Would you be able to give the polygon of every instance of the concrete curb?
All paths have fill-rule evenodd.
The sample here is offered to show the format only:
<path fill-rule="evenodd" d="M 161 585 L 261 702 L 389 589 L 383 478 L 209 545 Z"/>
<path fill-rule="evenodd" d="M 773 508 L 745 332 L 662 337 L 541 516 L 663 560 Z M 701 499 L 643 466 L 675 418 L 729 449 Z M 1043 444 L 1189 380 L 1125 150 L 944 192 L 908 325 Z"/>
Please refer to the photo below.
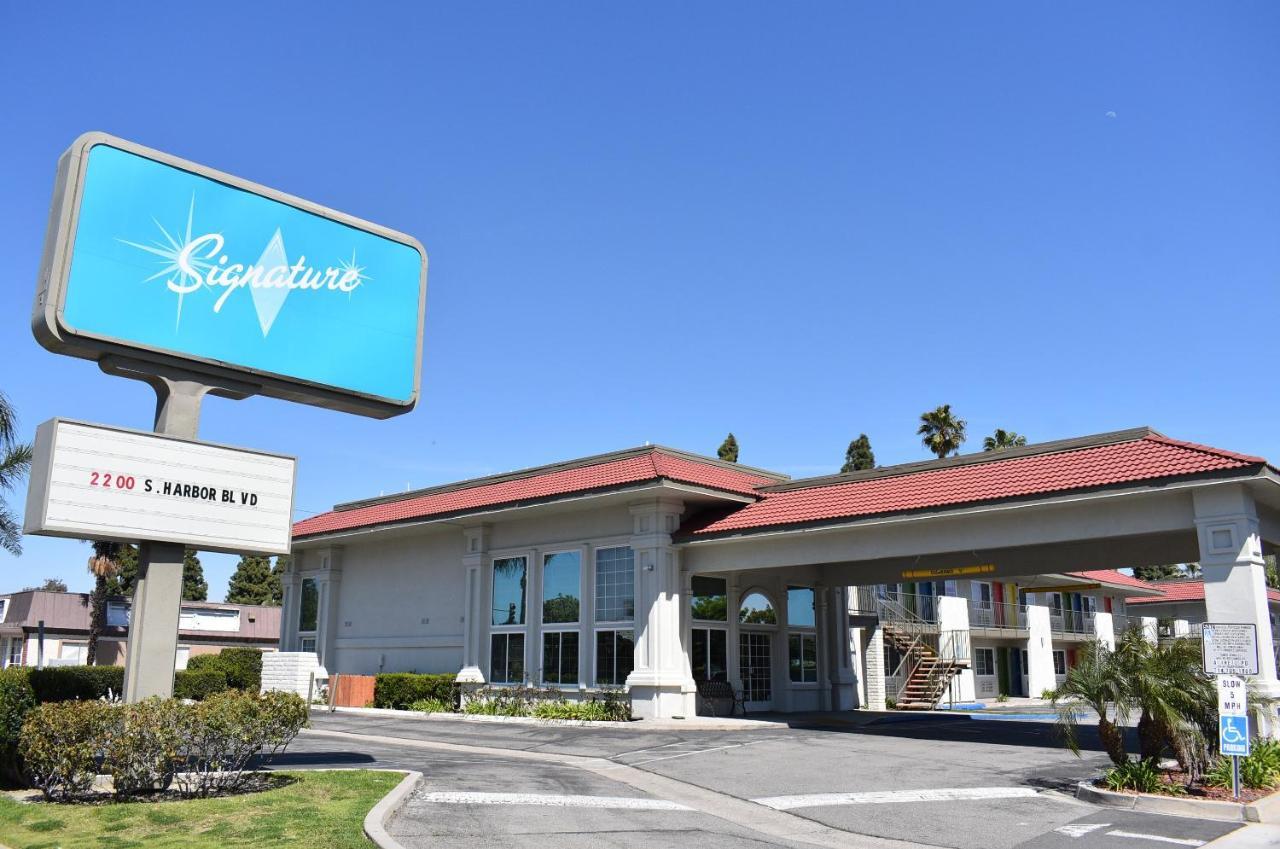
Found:
<path fill-rule="evenodd" d="M 386 829 L 386 824 L 423 780 L 423 773 L 415 771 L 407 771 L 402 781 L 377 803 L 366 816 L 363 822 L 363 830 L 367 837 L 382 849 L 405 849 L 403 845 L 390 836 Z"/>
<path fill-rule="evenodd" d="M 391 709 L 348 707 L 323 708 L 315 707 L 314 710 L 368 716 L 381 716 L 408 719 L 516 725 L 542 727 L 607 728 L 617 730 L 635 729 L 654 730 L 680 729 L 709 730 L 745 730 L 759 728 L 777 728 L 786 726 L 776 722 L 746 718 L 735 719 L 699 717 L 695 719 L 677 720 L 651 720 L 605 721 L 552 719 L 445 713 L 425 713 L 418 711 Z"/>
<path fill-rule="evenodd" d="M 1108 807 L 1229 822 L 1280 822 L 1280 793 L 1274 793 L 1255 802 L 1246 804 L 1242 803 L 1111 791 L 1096 787 L 1089 782 L 1079 782 L 1076 797 L 1081 800 Z"/>

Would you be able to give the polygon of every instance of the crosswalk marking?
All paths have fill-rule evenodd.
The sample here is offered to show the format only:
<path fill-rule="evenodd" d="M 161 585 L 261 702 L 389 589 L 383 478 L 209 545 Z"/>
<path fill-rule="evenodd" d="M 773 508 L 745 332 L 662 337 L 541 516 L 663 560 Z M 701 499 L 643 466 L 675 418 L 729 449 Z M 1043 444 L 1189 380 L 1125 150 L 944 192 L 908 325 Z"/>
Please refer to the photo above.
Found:
<path fill-rule="evenodd" d="M 1098 829 L 1111 827 L 1111 823 L 1099 823 L 1089 824 L 1069 824 L 1054 829 L 1054 831 L 1077 839 Z"/>
<path fill-rule="evenodd" d="M 947 788 L 939 789 L 829 793 L 769 797 L 754 799 L 756 803 L 778 810 L 789 810 L 797 808 L 857 804 L 878 804 L 912 802 L 977 800 L 1032 797 L 1037 795 L 1036 789 L 1024 787 L 981 787 L 977 788 Z"/>
<path fill-rule="evenodd" d="M 1182 846 L 1195 847 L 1199 847 L 1205 845 L 1206 841 L 1202 840 L 1187 838 L 1176 838 L 1157 835 L 1129 832 L 1117 829 L 1105 833 L 1109 836 L 1123 837 L 1148 840 L 1169 843 Z"/>

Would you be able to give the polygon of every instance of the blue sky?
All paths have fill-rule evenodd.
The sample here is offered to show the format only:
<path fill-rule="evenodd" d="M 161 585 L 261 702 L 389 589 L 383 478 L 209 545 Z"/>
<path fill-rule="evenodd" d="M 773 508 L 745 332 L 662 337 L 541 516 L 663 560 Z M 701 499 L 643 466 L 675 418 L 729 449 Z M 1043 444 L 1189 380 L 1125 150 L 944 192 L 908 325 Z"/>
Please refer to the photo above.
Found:
<path fill-rule="evenodd" d="M 56 159 L 80 132 L 101 129 L 416 235 L 431 256 L 421 405 L 412 414 L 383 422 L 267 399 L 206 402 L 203 438 L 298 455 L 300 516 L 342 501 L 655 441 L 710 454 L 731 429 L 742 443 L 742 461 L 803 476 L 838 470 L 849 438 L 866 431 L 882 464 L 925 458 L 914 432 L 919 412 L 947 402 L 970 423 L 970 451 L 995 427 L 1013 428 L 1037 441 L 1149 424 L 1173 436 L 1280 459 L 1269 320 L 1280 306 L 1280 109 L 1273 93 L 1280 74 L 1280 7 L 1270 3 L 874 4 L 407 4 L 226 3 L 199 12 L 171 4 L 0 4 L 3 141 L 0 145 L 0 352 L 0 388 L 15 400 L 26 432 L 53 415 L 147 428 L 154 399 L 146 386 L 102 375 L 91 363 L 44 352 L 27 326 Z M 0 552 L 0 590 L 55 576 L 86 590 L 85 544 L 29 537 L 21 559 Z M 222 598 L 233 560 L 203 556 L 212 599 Z"/>

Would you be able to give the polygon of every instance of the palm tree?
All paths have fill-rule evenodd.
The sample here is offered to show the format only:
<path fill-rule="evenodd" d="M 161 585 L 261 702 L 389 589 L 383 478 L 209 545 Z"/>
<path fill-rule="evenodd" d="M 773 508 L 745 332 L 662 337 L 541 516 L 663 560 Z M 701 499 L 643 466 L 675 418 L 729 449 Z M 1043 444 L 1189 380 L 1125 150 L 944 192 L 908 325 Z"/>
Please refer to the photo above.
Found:
<path fill-rule="evenodd" d="M 1168 750 L 1174 755 L 1182 769 L 1194 778 L 1204 767 L 1208 758 L 1208 739 L 1216 728 L 1215 711 L 1217 703 L 1216 689 L 1212 680 L 1202 672 L 1201 649 L 1199 640 L 1181 639 L 1160 645 L 1150 642 L 1139 630 L 1129 630 L 1120 640 L 1114 655 L 1119 676 L 1124 681 L 1134 705 L 1140 712 L 1137 728 L 1140 759 L 1157 760 Z"/>
<path fill-rule="evenodd" d="M 99 638 L 106 625 L 106 609 L 110 580 L 118 575 L 121 569 L 120 557 L 121 545 L 115 542 L 97 541 L 92 543 L 94 552 L 87 562 L 88 569 L 95 578 L 95 585 L 90 597 L 91 618 L 86 655 L 86 664 L 91 666 L 95 664 Z"/>
<path fill-rule="evenodd" d="M 7 397 L 0 392 L 0 493 L 12 490 L 29 469 L 32 456 L 31 444 L 17 442 L 17 420 L 16 413 Z M 0 546 L 16 556 L 21 554 L 21 532 L 16 516 L 0 498 Z"/>
<path fill-rule="evenodd" d="M 966 422 L 954 416 L 948 403 L 931 411 L 923 413 L 920 417 L 921 423 L 917 433 L 922 439 L 922 444 L 941 459 L 958 452 L 960 446 L 965 440 Z"/>
<path fill-rule="evenodd" d="M 1027 442 L 1026 437 L 1015 432 L 996 429 L 993 434 L 984 438 L 983 450 L 989 452 L 1002 450 L 1008 448 L 1025 446 Z"/>
<path fill-rule="evenodd" d="M 1080 755 L 1077 720 L 1077 712 L 1082 705 L 1092 709 L 1098 716 L 1098 730 L 1104 749 L 1114 764 L 1120 767 L 1128 762 L 1121 720 L 1133 709 L 1134 703 L 1125 681 L 1119 671 L 1115 655 L 1102 642 L 1092 641 L 1081 648 L 1077 664 L 1068 670 L 1065 680 L 1053 693 L 1052 700 L 1058 714 L 1057 726 L 1065 744 L 1075 755 Z"/>

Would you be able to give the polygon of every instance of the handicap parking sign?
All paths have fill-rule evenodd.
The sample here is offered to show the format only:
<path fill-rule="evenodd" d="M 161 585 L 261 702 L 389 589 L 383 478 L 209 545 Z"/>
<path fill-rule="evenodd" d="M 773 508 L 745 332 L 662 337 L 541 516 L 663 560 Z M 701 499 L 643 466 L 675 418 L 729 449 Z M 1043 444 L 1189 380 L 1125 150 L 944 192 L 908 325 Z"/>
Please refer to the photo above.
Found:
<path fill-rule="evenodd" d="M 1220 742 L 1220 751 L 1222 755 L 1247 757 L 1250 751 L 1247 716 L 1219 716 Z"/>

